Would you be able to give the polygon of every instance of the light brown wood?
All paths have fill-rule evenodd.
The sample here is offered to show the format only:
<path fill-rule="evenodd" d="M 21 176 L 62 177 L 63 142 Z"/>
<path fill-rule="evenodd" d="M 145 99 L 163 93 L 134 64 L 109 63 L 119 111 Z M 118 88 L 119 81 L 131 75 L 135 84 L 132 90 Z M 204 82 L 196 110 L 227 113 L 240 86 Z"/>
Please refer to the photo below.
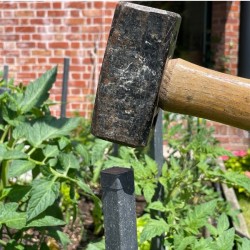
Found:
<path fill-rule="evenodd" d="M 159 106 L 164 110 L 183 114 L 187 114 L 212 120 L 243 129 L 250 130 L 250 79 L 242 78 L 218 72 L 204 68 L 180 59 L 171 59 L 166 65 L 163 76 L 159 99 Z"/>

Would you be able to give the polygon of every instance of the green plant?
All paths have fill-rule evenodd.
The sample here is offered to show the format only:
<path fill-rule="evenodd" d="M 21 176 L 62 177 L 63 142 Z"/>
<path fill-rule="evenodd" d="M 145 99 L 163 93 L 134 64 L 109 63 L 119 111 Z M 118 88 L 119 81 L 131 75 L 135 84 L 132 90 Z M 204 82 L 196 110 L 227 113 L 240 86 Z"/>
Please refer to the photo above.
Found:
<path fill-rule="evenodd" d="M 240 249 L 247 249 L 249 241 L 239 238 L 235 233 L 234 229 L 230 228 L 227 216 L 236 219 L 236 212 L 231 209 L 230 205 L 225 202 L 214 189 L 212 183 L 220 182 L 233 186 L 246 188 L 250 193 L 250 182 L 248 178 L 242 174 L 234 175 L 229 172 L 223 172 L 220 168 L 217 162 L 217 158 L 222 155 L 233 155 L 219 146 L 217 141 L 212 136 L 212 129 L 207 128 L 204 120 L 172 114 L 167 114 L 165 121 L 165 126 L 167 127 L 166 138 L 168 142 L 168 157 L 162 169 L 162 173 L 158 173 L 157 164 L 151 158 L 144 154 L 140 154 L 134 149 L 120 146 L 118 157 L 110 156 L 102 163 L 102 168 L 106 168 L 114 166 L 132 167 L 134 169 L 135 181 L 135 191 L 136 195 L 143 195 L 147 205 L 142 216 L 138 220 L 139 248 L 145 250 L 149 249 L 151 239 L 157 236 L 164 235 L 162 243 L 169 249 L 231 249 L 236 246 Z M 159 183 L 161 184 L 162 190 L 162 200 L 155 200 L 154 197 Z M 204 234 L 204 230 L 210 234 L 209 238 Z M 227 237 L 227 244 L 224 242 Z"/>
<path fill-rule="evenodd" d="M 56 79 L 57 66 L 44 74 L 26 87 L 20 83 L 17 87 L 13 83 L 1 81 L 0 108 L 0 165 L 0 244 L 7 249 L 48 249 L 46 242 L 52 237 L 65 248 L 70 241 L 67 235 L 62 232 L 62 227 L 65 223 L 60 207 L 60 187 L 68 186 L 71 205 L 76 209 L 76 191 L 81 190 L 86 195 L 90 196 L 99 207 L 99 200 L 80 175 L 80 169 L 84 164 L 85 156 L 83 146 L 78 143 L 73 143 L 69 137 L 70 132 L 78 126 L 80 118 L 56 118 L 50 115 L 48 93 Z M 25 174 L 30 176 L 27 182 L 24 177 Z"/>

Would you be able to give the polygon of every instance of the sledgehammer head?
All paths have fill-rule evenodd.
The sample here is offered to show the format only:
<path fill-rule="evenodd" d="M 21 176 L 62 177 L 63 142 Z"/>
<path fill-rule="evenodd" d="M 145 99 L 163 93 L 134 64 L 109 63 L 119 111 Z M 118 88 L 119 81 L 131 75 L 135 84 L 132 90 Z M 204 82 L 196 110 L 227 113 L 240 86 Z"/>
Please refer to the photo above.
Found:
<path fill-rule="evenodd" d="M 100 75 L 93 114 L 92 127 L 92 132 L 95 136 L 118 143 L 136 147 L 146 145 L 154 119 L 158 110 L 158 94 L 165 64 L 168 58 L 172 56 L 180 24 L 181 19 L 178 14 L 157 9 L 130 3 L 122 2 L 117 5 L 114 16 Z"/>

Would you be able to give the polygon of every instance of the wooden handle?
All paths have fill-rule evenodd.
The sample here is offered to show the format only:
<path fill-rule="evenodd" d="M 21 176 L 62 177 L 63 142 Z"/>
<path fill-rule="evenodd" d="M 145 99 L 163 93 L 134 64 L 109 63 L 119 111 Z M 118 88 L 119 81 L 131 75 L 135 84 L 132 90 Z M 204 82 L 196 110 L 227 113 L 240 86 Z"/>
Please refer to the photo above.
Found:
<path fill-rule="evenodd" d="M 160 107 L 164 110 L 183 114 L 187 114 L 212 120 L 243 129 L 250 130 L 250 79 L 242 78 L 218 72 L 201 67 L 180 59 L 172 59 L 166 65 L 161 86 L 159 103 Z"/>

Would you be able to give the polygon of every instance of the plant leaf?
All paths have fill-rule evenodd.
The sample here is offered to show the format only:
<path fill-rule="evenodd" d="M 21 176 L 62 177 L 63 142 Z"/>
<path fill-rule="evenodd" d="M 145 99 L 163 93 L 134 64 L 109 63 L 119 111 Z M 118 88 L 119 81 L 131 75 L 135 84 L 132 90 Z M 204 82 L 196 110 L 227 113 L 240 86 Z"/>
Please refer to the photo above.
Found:
<path fill-rule="evenodd" d="M 218 250 L 226 250 L 233 249 L 234 242 L 235 230 L 236 229 L 232 228 L 225 231 L 216 239 L 217 247 Z"/>
<path fill-rule="evenodd" d="M 47 100 L 49 96 L 48 92 L 51 88 L 56 79 L 57 71 L 57 67 L 55 67 L 45 73 L 40 77 L 36 80 L 28 85 L 25 91 L 22 99 L 20 102 L 19 107 L 22 113 L 24 113 L 29 111 L 34 107 L 38 107 L 43 104 L 43 102 Z"/>
<path fill-rule="evenodd" d="M 11 164 L 8 171 L 8 178 L 18 177 L 23 174 L 30 170 L 31 170 L 36 166 L 35 163 L 31 162 L 27 160 L 13 160 L 11 163 Z"/>
<path fill-rule="evenodd" d="M 72 154 L 74 153 L 61 153 L 59 156 L 59 160 L 62 166 L 66 173 L 68 172 L 68 170 L 72 168 L 73 169 L 79 169 L 80 167 L 78 160 L 75 155 Z"/>
<path fill-rule="evenodd" d="M 83 157 L 84 166 L 85 165 L 90 165 L 90 156 L 89 152 L 86 147 L 81 144 L 77 144 L 76 149 L 77 153 L 82 157 Z"/>
<path fill-rule="evenodd" d="M 102 240 L 95 242 L 93 242 L 89 243 L 86 249 L 87 250 L 105 250 L 105 243 L 103 239 Z"/>
<path fill-rule="evenodd" d="M 18 203 L 11 203 L 11 202 L 6 204 L 0 203 L 0 225 L 2 224 L 6 224 L 7 227 L 15 229 L 21 229 L 25 226 L 26 222 L 26 213 L 22 212 L 16 212 L 16 211 L 18 207 Z"/>
<path fill-rule="evenodd" d="M 169 227 L 167 223 L 162 219 L 159 220 L 151 219 L 145 226 L 141 234 L 140 241 L 142 244 L 144 241 L 151 240 L 153 237 L 158 236 L 159 236 L 164 233 L 168 231 L 169 229 Z"/>
<path fill-rule="evenodd" d="M 28 221 L 29 221 L 41 213 L 48 207 L 54 203 L 59 194 L 60 190 L 60 183 L 49 180 L 43 179 L 39 179 L 32 182 L 31 197 L 28 203 L 27 212 Z"/>
<path fill-rule="evenodd" d="M 147 209 L 151 209 L 163 212 L 167 210 L 166 209 L 162 203 L 163 202 L 157 201 L 150 203 L 148 207 L 147 208 Z"/>
<path fill-rule="evenodd" d="M 58 155 L 59 151 L 58 147 L 55 145 L 48 145 L 43 149 L 43 153 L 46 158 L 54 157 Z"/>
<path fill-rule="evenodd" d="M 218 220 L 217 227 L 218 235 L 222 234 L 222 233 L 228 229 L 230 225 L 229 222 L 227 215 L 224 213 L 222 214 L 221 215 Z"/>
<path fill-rule="evenodd" d="M 0 161 L 5 160 L 23 159 L 27 158 L 27 155 L 24 153 L 20 151 L 16 150 L 8 150 L 4 144 L 0 144 Z"/>
<path fill-rule="evenodd" d="M 39 216 L 29 222 L 26 226 L 27 227 L 41 227 L 56 226 L 65 225 L 66 223 L 64 221 L 54 217 L 46 215 L 42 216 Z"/>
<path fill-rule="evenodd" d="M 196 238 L 193 236 L 185 237 L 178 235 L 174 235 L 174 249 L 177 250 L 183 250 L 187 249 L 187 246 L 192 244 L 195 240 Z"/>
<path fill-rule="evenodd" d="M 85 183 L 81 180 L 79 180 L 78 179 L 77 184 L 82 190 L 88 194 L 93 195 L 94 195 L 94 194 L 90 187 Z"/>
<path fill-rule="evenodd" d="M 150 203 L 155 193 L 156 184 L 155 186 L 155 184 L 151 182 L 147 182 L 143 187 L 143 192 L 145 199 L 148 203 Z"/>
<path fill-rule="evenodd" d="M 68 135 L 71 131 L 77 127 L 80 120 L 80 118 L 63 118 L 57 119 L 54 117 L 50 117 L 50 119 L 40 119 L 36 121 L 33 125 L 29 123 L 24 123 L 19 126 L 14 130 L 13 135 L 15 139 L 19 139 L 23 138 L 28 140 L 28 141 L 32 146 L 37 148 L 38 147 L 45 141 L 56 138 L 66 135 Z"/>

